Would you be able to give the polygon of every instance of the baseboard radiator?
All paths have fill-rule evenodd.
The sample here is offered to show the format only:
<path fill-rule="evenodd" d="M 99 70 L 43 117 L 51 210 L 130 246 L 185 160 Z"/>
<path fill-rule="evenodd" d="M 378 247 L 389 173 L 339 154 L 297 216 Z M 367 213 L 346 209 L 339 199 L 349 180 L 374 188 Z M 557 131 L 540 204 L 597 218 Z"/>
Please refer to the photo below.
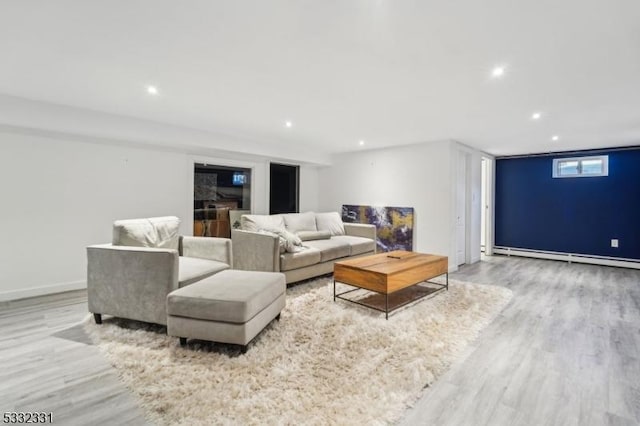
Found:
<path fill-rule="evenodd" d="M 640 260 L 634 259 L 621 258 L 581 254 L 547 251 L 508 247 L 498 246 L 494 246 L 493 253 L 497 254 L 545 259 L 565 261 L 569 262 L 582 263 L 629 268 L 636 269 L 640 269 Z"/>

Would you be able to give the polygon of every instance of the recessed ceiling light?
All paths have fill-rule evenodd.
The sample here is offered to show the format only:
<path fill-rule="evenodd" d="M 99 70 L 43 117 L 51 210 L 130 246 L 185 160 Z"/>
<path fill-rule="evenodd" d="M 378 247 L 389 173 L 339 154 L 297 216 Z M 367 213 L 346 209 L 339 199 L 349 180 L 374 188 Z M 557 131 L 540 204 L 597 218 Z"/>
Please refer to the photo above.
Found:
<path fill-rule="evenodd" d="M 542 113 L 538 112 L 534 112 L 531 117 L 532 120 L 538 120 L 542 117 Z"/>
<path fill-rule="evenodd" d="M 148 85 L 146 89 L 149 94 L 154 95 L 158 95 L 159 93 L 158 89 L 156 86 Z"/>
<path fill-rule="evenodd" d="M 504 76 L 506 71 L 506 70 L 505 66 L 497 66 L 493 68 L 491 72 L 491 76 L 494 78 L 500 78 Z"/>
<path fill-rule="evenodd" d="M 365 141 L 364 140 L 360 140 L 359 143 L 360 147 L 361 146 L 365 145 Z"/>
<path fill-rule="evenodd" d="M 551 138 L 552 141 L 557 141 L 559 140 L 559 136 L 557 135 L 553 135 Z"/>
<path fill-rule="evenodd" d="M 285 127 L 290 128 L 294 125 L 293 124 L 291 121 L 286 121 L 285 123 Z"/>

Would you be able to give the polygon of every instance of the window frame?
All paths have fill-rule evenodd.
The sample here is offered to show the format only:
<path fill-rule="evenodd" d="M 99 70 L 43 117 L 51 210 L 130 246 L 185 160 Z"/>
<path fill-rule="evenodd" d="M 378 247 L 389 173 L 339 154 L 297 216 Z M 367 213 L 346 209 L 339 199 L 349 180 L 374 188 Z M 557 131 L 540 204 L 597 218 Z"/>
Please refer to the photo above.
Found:
<path fill-rule="evenodd" d="M 552 178 L 574 178 L 597 177 L 603 177 L 608 176 L 608 155 L 600 155 L 596 156 L 570 157 L 554 158 L 553 161 Z M 583 161 L 595 161 L 602 161 L 602 173 L 583 173 L 582 164 Z M 560 164 L 572 161 L 578 162 L 578 174 L 573 174 L 561 175 Z"/>

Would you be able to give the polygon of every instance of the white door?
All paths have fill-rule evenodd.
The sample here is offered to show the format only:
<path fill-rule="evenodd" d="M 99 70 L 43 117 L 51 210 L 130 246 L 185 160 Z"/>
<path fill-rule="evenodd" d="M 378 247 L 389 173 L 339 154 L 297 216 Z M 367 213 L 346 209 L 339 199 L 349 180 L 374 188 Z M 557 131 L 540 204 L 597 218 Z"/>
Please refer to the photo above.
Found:
<path fill-rule="evenodd" d="M 458 266 L 466 263 L 466 216 L 467 162 L 467 154 L 463 152 L 459 152 L 458 157 L 458 165 L 456 199 L 456 227 L 457 263 Z"/>

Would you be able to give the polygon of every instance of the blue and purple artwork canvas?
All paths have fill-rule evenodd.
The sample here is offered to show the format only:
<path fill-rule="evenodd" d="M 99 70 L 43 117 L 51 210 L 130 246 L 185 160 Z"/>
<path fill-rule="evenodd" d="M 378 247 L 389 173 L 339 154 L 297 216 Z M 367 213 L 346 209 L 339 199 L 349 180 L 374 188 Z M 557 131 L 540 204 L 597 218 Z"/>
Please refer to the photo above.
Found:
<path fill-rule="evenodd" d="M 352 223 L 362 223 L 375 225 L 377 230 L 377 252 L 386 252 L 396 250 L 400 250 L 413 251 L 413 233 L 414 209 L 410 207 L 382 207 L 355 205 L 342 205 L 342 218 L 343 222 Z"/>

